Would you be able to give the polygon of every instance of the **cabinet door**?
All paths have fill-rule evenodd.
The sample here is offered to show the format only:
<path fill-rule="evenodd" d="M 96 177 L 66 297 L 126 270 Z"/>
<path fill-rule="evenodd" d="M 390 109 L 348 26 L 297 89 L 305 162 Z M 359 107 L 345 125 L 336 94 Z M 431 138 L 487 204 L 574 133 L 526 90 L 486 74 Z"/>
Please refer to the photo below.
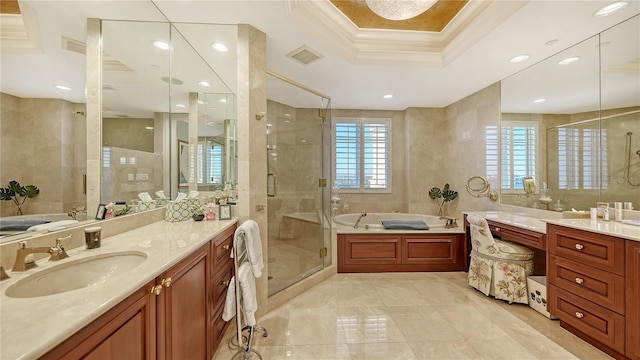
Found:
<path fill-rule="evenodd" d="M 632 359 L 640 360 L 640 242 L 628 240 L 626 242 L 627 251 L 626 272 L 627 291 L 626 296 L 627 301 L 626 320 L 626 332 L 627 336 L 626 341 L 626 356 Z"/>
<path fill-rule="evenodd" d="M 157 284 L 163 286 L 162 291 L 158 297 L 158 359 L 184 359 L 197 360 L 210 358 L 207 349 L 207 345 L 209 310 L 207 303 L 208 285 L 208 253 L 209 245 L 207 244 L 158 278 Z"/>
<path fill-rule="evenodd" d="M 152 282 L 136 292 L 109 311 L 42 357 L 42 359 L 156 359 L 156 296 L 151 294 L 150 290 L 154 283 Z"/>

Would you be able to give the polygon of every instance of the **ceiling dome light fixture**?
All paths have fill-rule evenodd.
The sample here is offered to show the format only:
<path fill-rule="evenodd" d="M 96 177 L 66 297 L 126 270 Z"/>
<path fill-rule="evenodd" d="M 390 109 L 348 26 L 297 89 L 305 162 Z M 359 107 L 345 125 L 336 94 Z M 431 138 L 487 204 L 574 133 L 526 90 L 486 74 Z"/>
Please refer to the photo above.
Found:
<path fill-rule="evenodd" d="M 366 5 L 369 7 L 371 11 L 384 18 L 390 20 L 406 20 L 417 16 L 425 12 L 435 4 L 438 0 L 365 0 Z"/>
<path fill-rule="evenodd" d="M 594 12 L 593 16 L 598 17 L 605 17 L 613 14 L 628 5 L 628 1 L 618 1 L 613 3 L 612 3 L 601 8 L 595 12 Z"/>

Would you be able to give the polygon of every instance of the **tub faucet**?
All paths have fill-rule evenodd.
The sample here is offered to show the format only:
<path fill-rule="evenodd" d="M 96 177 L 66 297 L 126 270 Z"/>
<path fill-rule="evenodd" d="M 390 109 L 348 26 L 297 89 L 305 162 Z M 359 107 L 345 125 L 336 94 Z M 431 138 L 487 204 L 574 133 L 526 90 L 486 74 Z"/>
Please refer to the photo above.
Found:
<path fill-rule="evenodd" d="M 19 247 L 16 254 L 16 259 L 13 266 L 12 271 L 25 271 L 37 266 L 34 260 L 26 261 L 26 257 L 30 254 L 41 253 L 46 253 L 50 254 L 49 261 L 57 261 L 69 257 L 62 245 L 62 241 L 72 237 L 70 236 L 56 239 L 56 246 L 46 247 L 36 247 L 28 248 L 26 241 L 19 242 Z"/>
<path fill-rule="evenodd" d="M 456 218 L 452 218 L 442 216 L 438 218 L 441 220 L 446 220 L 445 228 L 454 228 L 458 227 L 457 220 Z"/>
<path fill-rule="evenodd" d="M 367 216 L 367 215 L 366 211 L 362 211 L 359 217 L 356 221 L 354 225 L 354 229 L 357 229 L 359 224 L 359 223 L 363 217 Z"/>
<path fill-rule="evenodd" d="M 77 220 L 77 214 L 80 213 L 85 213 L 86 211 L 84 206 L 77 206 L 73 208 L 72 209 L 67 215 L 73 219 L 73 220 Z"/>

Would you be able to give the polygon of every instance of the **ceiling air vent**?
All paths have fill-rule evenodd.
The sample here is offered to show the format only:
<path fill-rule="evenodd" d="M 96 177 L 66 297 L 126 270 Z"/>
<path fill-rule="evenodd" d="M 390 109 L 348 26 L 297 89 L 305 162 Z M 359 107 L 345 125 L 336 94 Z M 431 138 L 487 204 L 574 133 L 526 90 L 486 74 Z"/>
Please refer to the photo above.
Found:
<path fill-rule="evenodd" d="M 123 64 L 106 53 L 103 53 L 103 70 L 108 71 L 132 71 L 130 68 Z M 62 49 L 85 55 L 86 51 L 86 46 L 83 42 L 65 37 L 62 37 Z"/>
<path fill-rule="evenodd" d="M 323 56 L 311 49 L 305 46 L 303 46 L 287 54 L 287 56 L 299 62 L 304 65 L 307 65 L 317 60 L 322 58 Z"/>

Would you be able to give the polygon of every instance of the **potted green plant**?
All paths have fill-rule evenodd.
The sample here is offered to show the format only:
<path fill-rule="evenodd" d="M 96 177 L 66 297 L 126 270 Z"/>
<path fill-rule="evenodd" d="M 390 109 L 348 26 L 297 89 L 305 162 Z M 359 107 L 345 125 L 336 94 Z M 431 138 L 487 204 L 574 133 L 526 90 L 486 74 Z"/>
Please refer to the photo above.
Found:
<path fill-rule="evenodd" d="M 4 201 L 13 201 L 17 208 L 17 215 L 23 215 L 22 207 L 28 198 L 33 198 L 39 194 L 39 190 L 36 186 L 32 185 L 21 186 L 19 182 L 12 180 L 7 187 L 0 188 L 0 199 Z"/>
<path fill-rule="evenodd" d="M 446 183 L 442 190 L 437 187 L 432 187 L 429 191 L 429 196 L 437 202 L 439 209 L 438 216 L 443 216 L 443 208 L 446 203 L 452 201 L 457 198 L 458 192 L 454 190 L 450 189 L 449 183 Z"/>
<path fill-rule="evenodd" d="M 200 221 L 204 219 L 204 210 L 200 207 L 192 207 L 191 209 L 193 221 Z"/>

